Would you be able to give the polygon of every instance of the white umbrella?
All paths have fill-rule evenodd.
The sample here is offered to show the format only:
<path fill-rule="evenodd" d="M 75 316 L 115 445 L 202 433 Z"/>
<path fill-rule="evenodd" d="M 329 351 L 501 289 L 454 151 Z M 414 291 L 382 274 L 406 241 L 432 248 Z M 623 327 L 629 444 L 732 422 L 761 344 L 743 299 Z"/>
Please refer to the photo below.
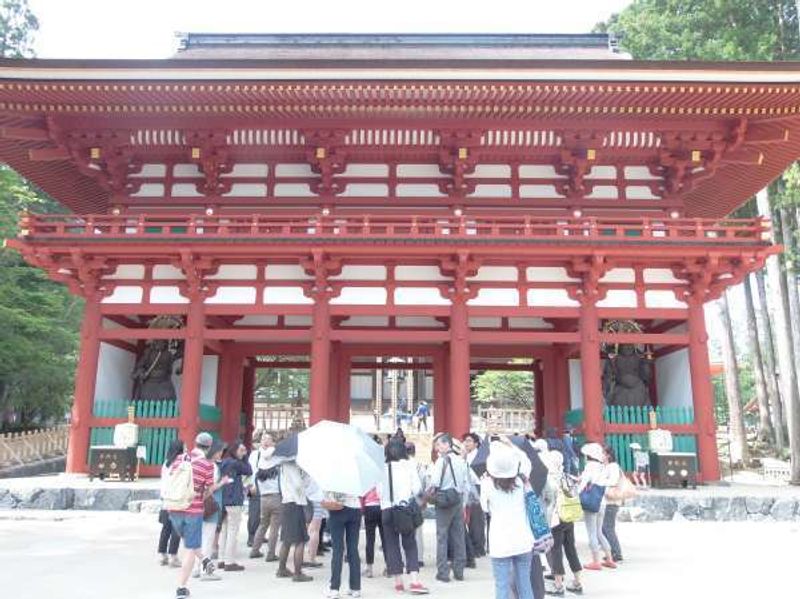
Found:
<path fill-rule="evenodd" d="M 351 425 L 328 421 L 321 421 L 297 435 L 297 464 L 311 476 L 323 491 L 361 496 L 377 485 L 383 475 L 385 459 L 383 447 L 360 429 Z"/>

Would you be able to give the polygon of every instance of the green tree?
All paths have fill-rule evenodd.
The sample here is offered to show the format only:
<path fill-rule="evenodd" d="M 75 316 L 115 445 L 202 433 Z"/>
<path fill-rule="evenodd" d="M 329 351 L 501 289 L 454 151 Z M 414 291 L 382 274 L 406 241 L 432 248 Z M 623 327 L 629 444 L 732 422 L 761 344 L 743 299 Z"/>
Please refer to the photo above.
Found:
<path fill-rule="evenodd" d="M 527 408 L 532 406 L 534 390 L 533 385 L 533 374 L 529 371 L 487 370 L 475 376 L 472 380 L 472 388 L 473 394 L 477 401 L 484 404 L 491 404 L 499 407 L 520 408 Z"/>
<path fill-rule="evenodd" d="M 292 403 L 298 396 L 304 399 L 308 399 L 309 371 L 306 369 L 280 368 L 262 368 L 257 370 L 255 398 L 257 402 L 274 403 Z M 276 362 L 293 360 L 295 357 L 279 356 L 262 356 L 263 360 Z"/>
<path fill-rule="evenodd" d="M 598 24 L 595 29 L 615 34 L 620 40 L 620 45 L 636 59 L 655 60 L 783 60 L 797 58 L 799 46 L 797 7 L 793 0 L 656 0 L 636 0 L 620 13 L 612 16 L 607 23 Z"/>
<path fill-rule="evenodd" d="M 32 44 L 34 35 L 39 26 L 38 20 L 29 8 L 27 0 L 3 0 L 0 4 L 0 56 L 15 58 L 33 56 Z"/>
<path fill-rule="evenodd" d="M 71 296 L 64 287 L 49 280 L 43 272 L 26 264 L 16 252 L 3 248 L 0 252 L 0 379 L 0 428 L 7 428 L 9 421 L 16 421 L 16 426 L 27 427 L 63 417 L 71 401 L 81 308 L 81 299 Z M 16 236 L 19 211 L 51 212 L 64 211 L 60 206 L 5 165 L 0 165 L 0 238 Z M 5 0 L 0 5 L 0 54 L 4 57 L 23 57 L 32 55 L 31 45 L 38 23 L 25 0 Z"/>

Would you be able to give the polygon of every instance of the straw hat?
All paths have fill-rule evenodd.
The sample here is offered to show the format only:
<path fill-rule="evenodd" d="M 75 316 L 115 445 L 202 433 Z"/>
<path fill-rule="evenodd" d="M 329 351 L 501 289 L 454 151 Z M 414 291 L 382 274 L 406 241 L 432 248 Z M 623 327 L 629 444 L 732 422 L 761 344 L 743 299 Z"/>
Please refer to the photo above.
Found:
<path fill-rule="evenodd" d="M 585 456 L 601 463 L 604 459 L 604 452 L 603 448 L 600 444 L 596 443 L 589 443 L 584 445 L 581 449 L 581 453 Z"/>
<path fill-rule="evenodd" d="M 516 477 L 520 471 L 520 461 L 516 452 L 511 448 L 502 443 L 496 442 L 492 442 L 486 464 L 486 469 L 490 476 L 501 479 Z"/>

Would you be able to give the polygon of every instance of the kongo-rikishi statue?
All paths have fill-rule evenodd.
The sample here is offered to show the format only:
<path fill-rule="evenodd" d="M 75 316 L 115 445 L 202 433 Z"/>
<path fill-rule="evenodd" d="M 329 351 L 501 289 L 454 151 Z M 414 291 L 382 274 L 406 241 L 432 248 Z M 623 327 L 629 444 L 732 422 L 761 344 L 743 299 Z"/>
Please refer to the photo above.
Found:
<path fill-rule="evenodd" d="M 603 384 L 604 396 L 608 405 L 631 406 L 645 406 L 650 404 L 649 388 L 652 375 L 651 361 L 632 344 L 620 344 L 618 354 L 609 354 L 605 362 L 603 376 Z"/>
<path fill-rule="evenodd" d="M 171 340 L 155 339 L 147 342 L 144 350 L 137 360 L 132 373 L 133 383 L 133 400 L 169 400 L 176 399 L 176 391 L 172 380 L 172 376 L 175 369 L 175 363 L 182 360 L 183 344 L 178 340 Z M 149 324 L 149 328 L 179 328 L 181 324 L 180 320 L 173 317 L 159 317 L 152 320 Z"/>

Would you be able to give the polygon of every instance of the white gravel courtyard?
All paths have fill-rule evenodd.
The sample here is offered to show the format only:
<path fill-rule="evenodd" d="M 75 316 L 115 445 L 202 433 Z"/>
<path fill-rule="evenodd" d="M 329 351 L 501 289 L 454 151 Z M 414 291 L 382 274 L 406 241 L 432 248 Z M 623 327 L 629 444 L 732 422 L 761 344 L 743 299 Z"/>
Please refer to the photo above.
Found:
<path fill-rule="evenodd" d="M 586 596 L 620 599 L 629 598 L 666 599 L 704 597 L 793 597 L 793 573 L 800 545 L 800 522 L 663 522 L 618 525 L 626 562 L 617 571 L 585 572 Z M 0 588 L 4 597 L 27 599 L 47 597 L 85 599 L 160 599 L 174 596 L 176 571 L 156 565 L 155 546 L 159 527 L 154 514 L 134 514 L 122 512 L 43 512 L 14 510 L 0 513 Z M 252 599 L 262 597 L 319 598 L 330 571 L 326 568 L 310 572 L 316 577 L 312 583 L 297 584 L 274 578 L 275 565 L 245 558 L 246 572 L 225 574 L 221 582 L 191 582 L 192 596 L 198 598 Z M 490 598 L 494 595 L 488 559 L 479 560 L 478 570 L 468 570 L 466 582 L 445 584 L 433 581 L 433 522 L 426 522 L 427 541 L 423 579 L 436 597 Z M 378 578 L 363 581 L 364 598 L 394 597 L 395 593 L 390 579 Z M 579 529 L 579 553 L 586 558 L 585 534 Z M 380 553 L 376 570 L 382 570 Z"/>

